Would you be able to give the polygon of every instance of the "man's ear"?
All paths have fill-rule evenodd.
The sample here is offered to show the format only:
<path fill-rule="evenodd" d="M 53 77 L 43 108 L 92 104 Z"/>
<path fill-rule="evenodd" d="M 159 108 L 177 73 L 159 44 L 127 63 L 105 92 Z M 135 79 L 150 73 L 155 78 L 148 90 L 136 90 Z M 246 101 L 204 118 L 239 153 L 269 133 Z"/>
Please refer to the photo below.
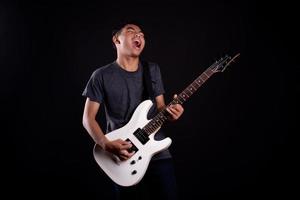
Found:
<path fill-rule="evenodd" d="M 114 44 L 120 44 L 120 42 L 117 37 L 118 36 L 113 36 L 112 40 Z"/>

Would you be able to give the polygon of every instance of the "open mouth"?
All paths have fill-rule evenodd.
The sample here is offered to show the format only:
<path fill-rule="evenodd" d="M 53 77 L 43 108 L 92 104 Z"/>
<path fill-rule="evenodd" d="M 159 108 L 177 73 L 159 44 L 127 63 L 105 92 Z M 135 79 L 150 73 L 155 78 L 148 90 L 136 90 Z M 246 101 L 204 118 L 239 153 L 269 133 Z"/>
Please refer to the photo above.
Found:
<path fill-rule="evenodd" d="M 139 48 L 141 48 L 142 42 L 138 40 L 134 40 L 133 45 L 134 43 L 134 47 Z"/>

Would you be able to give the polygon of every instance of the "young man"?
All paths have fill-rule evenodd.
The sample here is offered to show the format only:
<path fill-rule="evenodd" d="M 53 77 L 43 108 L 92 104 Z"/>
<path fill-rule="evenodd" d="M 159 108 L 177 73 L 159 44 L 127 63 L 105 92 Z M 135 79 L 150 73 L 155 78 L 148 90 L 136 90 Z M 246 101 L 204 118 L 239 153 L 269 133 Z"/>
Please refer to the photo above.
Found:
<path fill-rule="evenodd" d="M 83 116 L 83 125 L 96 144 L 100 145 L 104 150 L 114 154 L 122 160 L 129 159 L 135 152 L 128 151 L 132 145 L 128 142 L 120 139 L 114 140 L 108 140 L 104 134 L 122 127 L 127 124 L 136 108 L 143 100 L 151 98 L 155 106 L 152 110 L 154 113 L 165 108 L 164 93 L 163 83 L 161 77 L 160 70 L 157 64 L 148 62 L 148 68 L 153 92 L 152 97 L 148 94 L 145 95 L 146 88 L 144 81 L 143 71 L 145 67 L 141 61 L 140 56 L 145 46 L 145 41 L 144 34 L 139 25 L 133 22 L 129 22 L 119 25 L 113 32 L 112 40 L 117 53 L 117 57 L 115 61 L 94 71 L 89 80 L 83 93 L 86 99 Z M 123 199 L 145 199 L 149 198 L 164 199 L 176 199 L 176 184 L 171 157 L 169 150 L 165 150 L 153 156 L 146 173 L 141 182 L 134 186 L 128 187 L 123 187 L 116 185 L 116 197 Z M 183 113 L 183 107 L 178 103 L 167 108 L 169 115 L 169 121 L 177 120 Z M 101 128 L 96 120 L 96 116 L 99 110 L 100 106 L 105 106 L 106 120 L 107 123 L 105 133 Z M 163 131 L 159 131 L 155 135 L 155 139 L 159 140 L 165 137 Z"/>

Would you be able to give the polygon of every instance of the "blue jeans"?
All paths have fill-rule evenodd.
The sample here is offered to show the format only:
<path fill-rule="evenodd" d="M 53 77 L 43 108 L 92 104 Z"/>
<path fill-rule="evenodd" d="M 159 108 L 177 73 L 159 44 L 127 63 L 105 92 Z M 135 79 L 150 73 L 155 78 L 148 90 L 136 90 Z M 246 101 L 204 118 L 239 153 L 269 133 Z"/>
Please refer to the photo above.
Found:
<path fill-rule="evenodd" d="M 161 159 L 159 160 L 155 160 L 151 161 L 145 175 L 141 181 L 137 185 L 128 187 L 123 187 L 115 184 L 116 194 L 116 199 L 119 200 L 133 200 L 137 199 L 150 200 L 177 200 L 177 190 L 175 174 L 172 159 Z"/>

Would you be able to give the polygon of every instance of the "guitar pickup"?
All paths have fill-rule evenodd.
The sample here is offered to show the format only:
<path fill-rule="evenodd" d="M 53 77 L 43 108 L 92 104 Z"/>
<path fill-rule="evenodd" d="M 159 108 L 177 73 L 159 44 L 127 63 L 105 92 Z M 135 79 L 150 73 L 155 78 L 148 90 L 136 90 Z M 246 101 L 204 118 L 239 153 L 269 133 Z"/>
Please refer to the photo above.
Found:
<path fill-rule="evenodd" d="M 147 143 L 149 140 L 148 134 L 143 130 L 139 128 L 132 134 L 143 144 L 143 145 Z"/>

